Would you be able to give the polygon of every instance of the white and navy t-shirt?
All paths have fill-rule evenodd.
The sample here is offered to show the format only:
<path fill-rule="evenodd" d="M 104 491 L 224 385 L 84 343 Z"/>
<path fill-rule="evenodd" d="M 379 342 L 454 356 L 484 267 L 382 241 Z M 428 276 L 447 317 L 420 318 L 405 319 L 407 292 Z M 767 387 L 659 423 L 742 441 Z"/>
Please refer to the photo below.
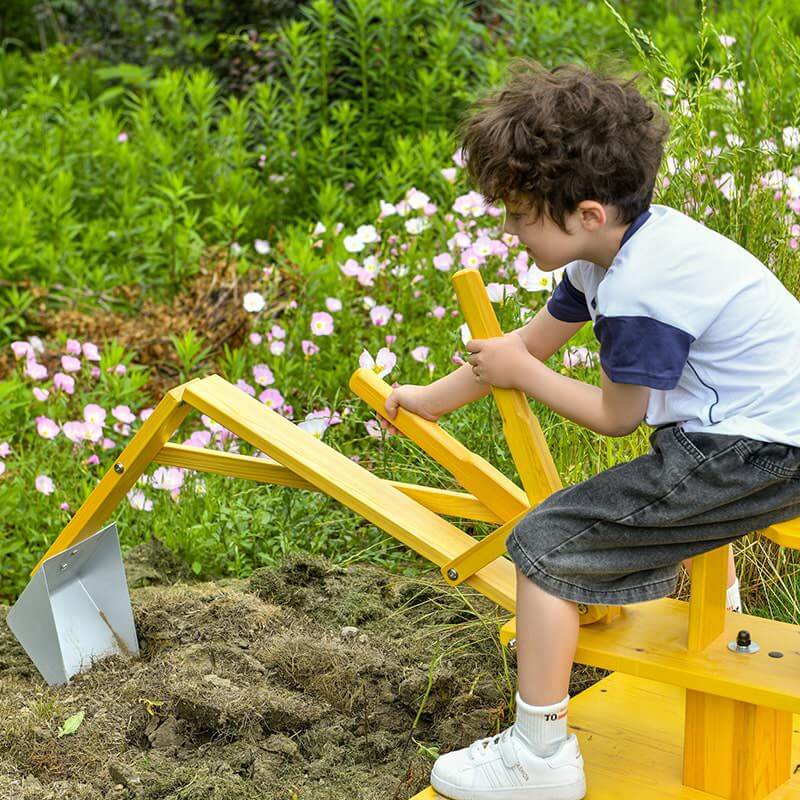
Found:
<path fill-rule="evenodd" d="M 607 270 L 589 261 L 570 261 L 547 305 L 551 315 L 565 322 L 592 321 L 598 342 L 601 366 L 612 381 L 651 386 L 645 422 L 654 427 L 676 422 L 685 430 L 737 435 L 800 446 L 800 303 L 762 262 L 736 243 L 671 207 L 653 204 L 627 228 L 618 252 Z"/>

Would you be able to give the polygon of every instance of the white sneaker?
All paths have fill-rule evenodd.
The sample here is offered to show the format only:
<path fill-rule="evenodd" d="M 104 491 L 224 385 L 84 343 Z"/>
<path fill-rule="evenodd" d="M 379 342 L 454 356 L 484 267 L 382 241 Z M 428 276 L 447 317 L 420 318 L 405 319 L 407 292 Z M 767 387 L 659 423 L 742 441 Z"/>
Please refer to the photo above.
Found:
<path fill-rule="evenodd" d="M 500 734 L 475 741 L 469 747 L 443 754 L 435 761 L 430 778 L 432 786 L 437 793 L 453 800 L 583 800 L 586 790 L 583 760 L 576 735 L 570 734 L 554 754 L 546 758 L 538 756 L 519 738 L 519 734 L 513 725 Z"/>

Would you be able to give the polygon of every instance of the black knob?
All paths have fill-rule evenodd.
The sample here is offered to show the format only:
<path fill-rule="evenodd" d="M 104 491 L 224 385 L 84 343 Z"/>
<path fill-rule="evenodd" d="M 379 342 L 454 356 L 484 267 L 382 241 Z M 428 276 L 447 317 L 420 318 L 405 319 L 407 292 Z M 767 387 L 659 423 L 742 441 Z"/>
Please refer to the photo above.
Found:
<path fill-rule="evenodd" d="M 737 635 L 736 643 L 737 647 L 743 647 L 745 648 L 751 646 L 751 638 L 748 630 L 740 630 Z"/>

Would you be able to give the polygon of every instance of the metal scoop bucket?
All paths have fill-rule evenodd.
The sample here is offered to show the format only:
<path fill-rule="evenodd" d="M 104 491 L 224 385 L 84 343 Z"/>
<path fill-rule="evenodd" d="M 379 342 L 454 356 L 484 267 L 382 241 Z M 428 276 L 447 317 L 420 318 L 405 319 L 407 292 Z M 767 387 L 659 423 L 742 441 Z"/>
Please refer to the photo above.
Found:
<path fill-rule="evenodd" d="M 49 685 L 66 684 L 73 675 L 90 667 L 96 661 L 109 655 L 118 654 L 134 657 L 139 655 L 138 644 L 116 526 L 112 523 L 74 546 L 44 561 L 9 612 L 6 623 Z"/>

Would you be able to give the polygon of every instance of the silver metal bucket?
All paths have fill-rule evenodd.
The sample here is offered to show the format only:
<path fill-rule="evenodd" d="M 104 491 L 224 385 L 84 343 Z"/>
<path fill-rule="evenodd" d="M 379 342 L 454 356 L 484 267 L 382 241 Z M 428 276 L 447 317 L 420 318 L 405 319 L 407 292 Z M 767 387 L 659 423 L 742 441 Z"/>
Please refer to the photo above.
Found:
<path fill-rule="evenodd" d="M 132 657 L 140 655 L 116 526 L 112 523 L 74 546 L 44 561 L 9 612 L 6 623 L 49 685 L 67 684 L 72 676 L 91 667 L 94 662 L 109 655 L 120 654 Z"/>

